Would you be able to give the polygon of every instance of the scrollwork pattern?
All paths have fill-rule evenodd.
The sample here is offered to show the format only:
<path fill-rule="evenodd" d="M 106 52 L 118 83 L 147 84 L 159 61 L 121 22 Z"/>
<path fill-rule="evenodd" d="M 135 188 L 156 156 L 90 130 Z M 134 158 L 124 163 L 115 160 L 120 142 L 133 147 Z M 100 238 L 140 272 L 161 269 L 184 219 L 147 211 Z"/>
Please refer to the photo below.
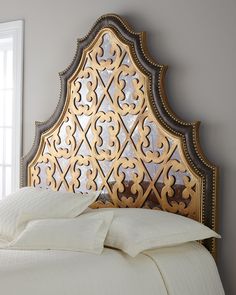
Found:
<path fill-rule="evenodd" d="M 149 99 L 148 76 L 141 71 L 128 44 L 124 43 L 112 29 L 108 28 L 101 31 L 91 45 L 84 50 L 80 65 L 68 83 L 68 107 L 56 128 L 49 130 L 42 138 L 43 143 L 36 156 L 29 166 L 29 185 L 50 187 L 55 190 L 81 191 L 102 190 L 101 197 L 94 203 L 93 207 L 115 206 L 120 207 L 136 207 L 157 208 L 198 219 L 199 215 L 196 204 L 199 200 L 201 185 L 201 180 L 191 169 L 184 155 L 180 139 L 173 135 L 162 126 L 151 108 Z"/>

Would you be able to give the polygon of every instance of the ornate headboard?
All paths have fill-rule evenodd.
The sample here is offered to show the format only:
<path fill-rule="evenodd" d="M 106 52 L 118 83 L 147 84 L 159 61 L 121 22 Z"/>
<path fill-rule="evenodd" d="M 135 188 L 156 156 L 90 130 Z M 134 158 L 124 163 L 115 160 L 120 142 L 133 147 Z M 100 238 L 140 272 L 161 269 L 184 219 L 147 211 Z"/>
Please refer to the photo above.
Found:
<path fill-rule="evenodd" d="M 216 226 L 216 189 L 217 169 L 204 156 L 200 148 L 198 132 L 199 122 L 189 124 L 177 118 L 168 105 L 163 85 L 164 77 L 167 67 L 157 63 L 147 53 L 144 33 L 135 33 L 126 22 L 117 15 L 105 15 L 99 18 L 87 36 L 79 40 L 76 54 L 72 63 L 64 72 L 60 73 L 61 81 L 61 97 L 55 112 L 46 122 L 36 124 L 36 135 L 32 149 L 22 160 L 21 186 L 49 187 L 54 190 L 83 191 L 102 190 L 100 197 L 93 205 L 94 208 L 111 206 L 120 207 L 139 207 L 159 209 L 183 215 L 201 222 L 214 230 Z M 214 254 L 215 250 L 214 238 L 204 241 L 206 247 Z"/>

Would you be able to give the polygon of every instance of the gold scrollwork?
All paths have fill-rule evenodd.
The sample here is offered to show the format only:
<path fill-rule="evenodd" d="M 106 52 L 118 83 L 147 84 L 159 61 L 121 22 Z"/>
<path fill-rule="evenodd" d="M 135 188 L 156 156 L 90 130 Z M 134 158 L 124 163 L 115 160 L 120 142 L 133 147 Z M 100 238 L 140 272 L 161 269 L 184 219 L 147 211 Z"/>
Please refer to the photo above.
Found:
<path fill-rule="evenodd" d="M 181 139 L 167 131 L 158 120 L 151 107 L 149 99 L 149 78 L 139 67 L 128 44 L 125 44 L 110 27 L 100 32 L 90 46 L 83 51 L 83 57 L 77 69 L 68 82 L 67 109 L 64 115 L 57 124 L 57 128 L 52 128 L 43 135 L 41 139 L 43 143 L 29 166 L 29 185 L 50 187 L 55 190 L 65 189 L 71 191 L 103 190 L 99 200 L 93 204 L 93 207 L 115 206 L 120 207 L 141 207 L 156 208 L 181 214 L 199 220 L 200 208 L 200 202 L 201 178 L 193 171 L 184 155 Z"/>

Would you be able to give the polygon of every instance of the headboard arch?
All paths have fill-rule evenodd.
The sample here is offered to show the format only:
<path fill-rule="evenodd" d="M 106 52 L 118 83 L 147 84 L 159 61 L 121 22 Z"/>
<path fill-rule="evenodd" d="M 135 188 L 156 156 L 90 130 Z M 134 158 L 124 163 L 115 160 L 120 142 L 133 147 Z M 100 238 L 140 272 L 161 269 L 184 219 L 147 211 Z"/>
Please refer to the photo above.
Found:
<path fill-rule="evenodd" d="M 198 132 L 199 122 L 193 123 L 184 122 L 174 114 L 168 104 L 163 85 L 166 66 L 156 63 L 147 53 L 144 33 L 135 33 L 125 21 L 116 15 L 103 15 L 95 24 L 86 37 L 78 40 L 77 52 L 71 65 L 60 74 L 61 82 L 61 95 L 57 108 L 49 120 L 43 123 L 36 123 L 36 135 L 32 149 L 22 160 L 21 185 L 49 187 L 55 190 L 84 191 L 101 189 L 102 193 L 94 207 L 114 206 L 119 207 L 136 207 L 155 208 L 183 215 L 201 222 L 215 230 L 216 206 L 216 184 L 217 168 L 206 159 L 200 148 Z M 213 253 L 215 252 L 215 241 L 211 239 L 204 242 L 208 249 Z"/>

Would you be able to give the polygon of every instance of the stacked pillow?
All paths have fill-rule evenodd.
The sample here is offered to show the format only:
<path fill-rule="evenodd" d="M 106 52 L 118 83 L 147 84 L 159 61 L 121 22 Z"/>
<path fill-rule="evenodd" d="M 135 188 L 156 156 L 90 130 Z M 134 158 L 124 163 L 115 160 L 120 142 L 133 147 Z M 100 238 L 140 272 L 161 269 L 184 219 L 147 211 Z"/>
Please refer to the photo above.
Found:
<path fill-rule="evenodd" d="M 134 257 L 140 253 L 152 249 L 172 246 L 192 241 L 202 240 L 213 237 L 216 238 L 221 238 L 218 234 L 204 225 L 198 222 L 180 215 L 170 213 L 158 210 L 143 209 L 135 208 L 123 208 L 111 209 L 105 208 L 107 209 L 99 209 L 104 212 L 114 212 L 114 217 L 106 238 L 105 243 L 106 246 L 119 249 L 133 257 Z"/>
<path fill-rule="evenodd" d="M 26 249 L 33 250 L 38 249 L 43 250 L 47 249 L 79 251 L 88 252 L 99 254 L 102 252 L 106 235 L 113 217 L 113 212 L 97 212 L 91 216 L 85 214 L 80 218 L 76 218 L 83 212 L 95 201 L 100 192 L 91 192 L 87 194 L 63 192 L 58 192 L 31 187 L 24 187 L 0 202 L 0 247 L 10 249 Z"/>
<path fill-rule="evenodd" d="M 94 192 L 84 195 L 81 193 L 57 192 L 47 189 L 43 189 L 31 187 L 25 187 L 12 194 L 0 202 L 0 236 L 9 241 L 16 237 L 22 230 L 28 221 L 35 219 L 60 218 L 73 218 L 79 215 L 91 204 L 95 201 L 99 194 L 99 192 Z"/>
<path fill-rule="evenodd" d="M 10 243 L 8 247 L 14 249 L 37 250 L 37 249 L 44 250 L 61 250 L 74 251 L 87 252 L 95 254 L 101 254 L 104 247 L 104 242 L 113 217 L 113 212 L 98 212 L 91 214 L 82 214 L 79 218 L 59 219 L 50 219 L 36 220 L 29 222 L 25 229 L 14 241 Z"/>
<path fill-rule="evenodd" d="M 147 209 L 125 208 L 87 209 L 89 205 L 95 201 L 100 192 L 91 193 L 84 195 L 80 193 L 58 192 L 26 187 L 0 202 L 0 240 L 8 241 L 7 249 L 25 249 L 32 250 L 41 249 L 45 250 L 50 249 L 59 250 L 80 251 L 100 254 L 105 246 L 121 250 L 131 256 L 134 257 L 140 253 L 152 249 L 172 246 L 192 241 L 200 240 L 212 237 L 217 238 L 221 237 L 212 230 L 200 223 L 188 218 L 178 215 L 161 211 Z"/>

